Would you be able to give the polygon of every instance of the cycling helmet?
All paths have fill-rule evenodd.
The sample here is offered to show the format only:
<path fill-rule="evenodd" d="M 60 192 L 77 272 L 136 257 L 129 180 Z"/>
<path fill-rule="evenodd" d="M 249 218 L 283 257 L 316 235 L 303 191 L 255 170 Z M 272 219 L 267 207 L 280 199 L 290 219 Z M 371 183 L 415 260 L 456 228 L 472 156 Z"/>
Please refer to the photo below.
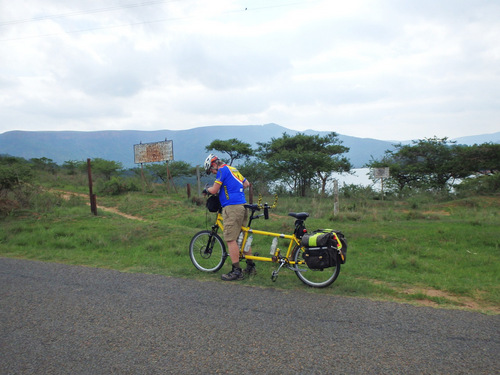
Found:
<path fill-rule="evenodd" d="M 216 156 L 217 155 L 211 154 L 205 159 L 204 166 L 206 173 L 208 176 L 211 172 L 211 169 L 212 163 L 220 159 Z"/>

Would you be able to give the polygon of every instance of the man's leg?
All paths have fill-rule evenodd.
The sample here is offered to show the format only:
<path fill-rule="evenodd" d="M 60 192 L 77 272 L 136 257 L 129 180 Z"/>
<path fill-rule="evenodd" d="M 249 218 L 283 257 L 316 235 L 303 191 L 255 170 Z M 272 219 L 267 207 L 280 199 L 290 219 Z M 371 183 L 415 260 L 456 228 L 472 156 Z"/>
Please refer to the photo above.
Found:
<path fill-rule="evenodd" d="M 242 280 L 244 276 L 239 263 L 239 250 L 237 242 L 237 239 L 241 230 L 241 225 L 245 212 L 246 212 L 243 206 L 228 206 L 223 209 L 224 233 L 224 238 L 227 244 L 229 254 L 232 264 L 232 270 L 227 274 L 222 275 L 222 280 L 228 281 L 237 280 Z"/>
<path fill-rule="evenodd" d="M 226 281 L 243 280 L 244 276 L 243 272 L 239 264 L 239 250 L 238 245 L 236 240 L 232 241 L 227 241 L 229 255 L 232 263 L 232 270 L 228 273 L 221 276 L 222 280 Z"/>
<path fill-rule="evenodd" d="M 239 263 L 239 250 L 238 246 L 237 241 L 228 241 L 227 243 L 228 247 L 228 250 L 231 261 L 233 265 L 237 263 Z"/>

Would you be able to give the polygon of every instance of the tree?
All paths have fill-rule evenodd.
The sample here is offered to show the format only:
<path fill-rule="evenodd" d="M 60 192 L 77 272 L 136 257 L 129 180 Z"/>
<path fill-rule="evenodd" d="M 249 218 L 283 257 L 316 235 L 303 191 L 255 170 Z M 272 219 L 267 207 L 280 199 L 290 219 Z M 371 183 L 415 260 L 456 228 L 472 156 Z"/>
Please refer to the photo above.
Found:
<path fill-rule="evenodd" d="M 459 150 L 459 162 L 467 172 L 464 178 L 471 174 L 494 174 L 500 172 L 500 144 L 484 143 L 479 145 L 475 144 L 472 146 L 456 146 Z"/>
<path fill-rule="evenodd" d="M 272 182 L 272 178 L 268 169 L 267 164 L 256 160 L 248 160 L 243 164 L 238 165 L 238 170 L 252 185 L 254 192 L 258 192 L 260 194 L 268 194 L 269 190 L 270 182 Z"/>
<path fill-rule="evenodd" d="M 80 162 L 73 160 L 67 160 L 69 161 L 65 161 L 62 166 L 63 169 L 66 170 L 69 175 L 75 175 L 79 167 L 80 163 Z"/>
<path fill-rule="evenodd" d="M 254 154 L 250 144 L 241 141 L 235 138 L 227 140 L 216 140 L 212 141 L 209 145 L 205 147 L 207 151 L 213 150 L 225 153 L 230 157 L 229 165 L 232 165 L 233 161 L 244 158 L 247 159 Z"/>
<path fill-rule="evenodd" d="M 40 158 L 34 158 L 30 159 L 30 161 L 33 165 L 34 169 L 38 171 L 46 171 L 55 174 L 56 171 L 58 167 L 56 163 L 51 159 L 44 157 Z"/>
<path fill-rule="evenodd" d="M 448 138 L 439 138 L 435 137 L 412 141 L 412 145 L 404 145 L 400 144 L 394 145 L 395 149 L 386 151 L 383 161 L 391 170 L 391 179 L 395 181 L 400 191 L 407 187 L 428 190 L 443 190 L 447 188 L 449 180 L 453 178 L 457 174 L 453 167 L 453 149 L 449 145 Z M 370 166 L 375 167 L 380 166 L 380 163 L 371 163 Z"/>
<path fill-rule="evenodd" d="M 409 145 L 394 145 L 395 149 L 386 151 L 384 157 L 380 160 L 372 160 L 367 166 L 372 167 L 390 167 L 389 185 L 395 186 L 401 192 L 404 188 L 439 191 L 448 190 L 457 179 L 462 179 L 477 173 L 494 173 L 500 169 L 500 145 L 488 144 L 470 146 L 456 145 L 447 138 L 439 138 L 435 137 L 414 141 Z"/>
<path fill-rule="evenodd" d="M 96 158 L 91 160 L 92 175 L 101 175 L 106 180 L 110 180 L 113 175 L 117 175 L 122 168 L 122 163 L 114 161 L 110 161 L 100 158 Z M 83 171 L 87 170 L 87 162 L 81 162 L 80 167 Z"/>
<path fill-rule="evenodd" d="M 189 163 L 182 161 L 173 161 L 168 163 L 168 169 L 172 178 L 186 176 L 191 175 L 195 173 L 193 167 Z M 165 183 L 168 181 L 167 163 L 156 163 L 152 164 L 148 164 L 145 168 L 151 175 L 159 179 Z"/>
<path fill-rule="evenodd" d="M 351 171 L 352 165 L 348 159 L 338 155 L 348 152 L 349 148 L 341 145 L 341 141 L 338 140 L 335 133 L 330 133 L 329 135 L 322 138 L 318 136 L 317 140 L 320 146 L 317 152 L 322 154 L 322 161 L 316 165 L 316 172 L 321 184 L 321 194 L 325 195 L 326 185 L 328 181 L 332 176 L 332 172 L 337 172 L 341 173 Z"/>
<path fill-rule="evenodd" d="M 284 182 L 297 193 L 301 196 L 305 196 L 307 191 L 311 186 L 311 181 L 317 178 L 321 181 L 322 193 L 325 193 L 325 189 L 326 183 L 333 172 L 342 172 L 349 171 L 351 167 L 350 162 L 344 157 L 339 156 L 350 149 L 341 145 L 336 133 L 333 132 L 325 136 L 315 135 L 306 135 L 300 132 L 294 136 L 290 136 L 284 132 L 282 137 L 277 139 L 273 138 L 270 142 L 264 143 L 259 143 L 258 155 L 265 162 L 273 177 Z"/>

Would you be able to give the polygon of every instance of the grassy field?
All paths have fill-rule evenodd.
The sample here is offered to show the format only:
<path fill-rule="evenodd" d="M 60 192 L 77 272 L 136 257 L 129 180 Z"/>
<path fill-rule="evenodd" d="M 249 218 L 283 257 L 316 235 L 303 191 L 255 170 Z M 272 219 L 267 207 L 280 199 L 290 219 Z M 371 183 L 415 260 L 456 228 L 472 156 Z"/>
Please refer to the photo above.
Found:
<path fill-rule="evenodd" d="M 500 197 L 476 197 L 442 203 L 432 203 L 362 200 L 340 202 L 340 214 L 333 217 L 333 200 L 316 198 L 280 198 L 277 208 L 272 212 L 270 220 L 259 219 L 253 228 L 289 233 L 293 230 L 293 219 L 286 214 L 291 211 L 305 211 L 312 214 L 306 223 L 309 230 L 332 228 L 340 230 L 345 234 L 349 245 L 347 259 L 336 282 L 326 289 L 312 289 L 302 284 L 292 271 L 282 270 L 275 284 L 269 279 L 275 265 L 268 263 L 258 263 L 258 275 L 241 282 L 246 285 L 396 301 L 441 307 L 469 309 L 492 314 L 500 314 Z M 98 216 L 91 215 L 86 198 L 52 191 L 43 194 L 39 202 L 52 201 L 50 209 L 41 204 L 38 210 L 21 211 L 0 220 L 0 256 L 11 257 L 115 269 L 120 271 L 150 273 L 186 278 L 220 281 L 220 274 L 230 268 L 229 260 L 218 274 L 207 274 L 197 271 L 190 262 L 188 248 L 191 237 L 200 230 L 210 228 L 215 216 L 180 193 L 156 194 L 132 193 L 117 197 L 98 197 Z M 255 237 L 253 249 L 267 254 L 271 239 Z M 270 204 L 274 198 L 268 197 Z"/>

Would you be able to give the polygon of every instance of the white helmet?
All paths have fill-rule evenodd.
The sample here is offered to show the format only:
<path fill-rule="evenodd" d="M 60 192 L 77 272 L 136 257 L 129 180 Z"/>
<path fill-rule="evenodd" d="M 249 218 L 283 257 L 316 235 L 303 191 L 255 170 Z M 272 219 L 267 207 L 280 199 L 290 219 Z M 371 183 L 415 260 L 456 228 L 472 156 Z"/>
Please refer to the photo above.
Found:
<path fill-rule="evenodd" d="M 211 172 L 211 169 L 212 163 L 220 159 L 216 156 L 217 155 L 211 154 L 205 159 L 204 166 L 204 168 L 208 176 Z"/>

